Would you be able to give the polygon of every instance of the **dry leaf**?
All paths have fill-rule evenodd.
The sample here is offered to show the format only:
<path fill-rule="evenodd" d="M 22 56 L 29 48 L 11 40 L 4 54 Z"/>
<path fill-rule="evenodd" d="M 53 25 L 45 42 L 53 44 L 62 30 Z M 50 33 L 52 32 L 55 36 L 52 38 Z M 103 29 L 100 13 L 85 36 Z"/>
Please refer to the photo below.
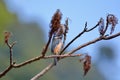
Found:
<path fill-rule="evenodd" d="M 91 67 L 91 56 L 87 55 L 85 57 L 85 61 L 83 63 L 84 73 L 84 77 L 90 69 Z"/>
<path fill-rule="evenodd" d="M 8 31 L 4 32 L 4 41 L 6 44 L 11 36 L 11 32 L 6 32 Z"/>

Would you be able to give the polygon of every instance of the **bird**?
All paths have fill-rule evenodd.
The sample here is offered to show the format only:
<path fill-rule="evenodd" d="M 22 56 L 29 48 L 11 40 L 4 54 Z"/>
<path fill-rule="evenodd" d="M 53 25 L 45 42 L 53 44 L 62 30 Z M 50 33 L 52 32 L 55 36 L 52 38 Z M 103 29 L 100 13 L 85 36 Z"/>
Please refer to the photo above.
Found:
<path fill-rule="evenodd" d="M 64 39 L 63 41 L 63 37 L 65 33 L 65 27 L 62 23 L 56 32 L 55 30 L 55 33 L 53 35 L 51 47 L 51 52 L 55 55 L 59 55 L 59 54 L 62 49 L 64 44 L 63 43 Z M 56 65 L 58 60 L 57 56 L 55 59 L 54 57 L 54 65 Z"/>
<path fill-rule="evenodd" d="M 55 55 L 59 55 L 59 54 L 62 49 L 63 44 L 62 39 L 62 35 L 57 36 L 59 35 L 54 35 L 52 41 L 51 48 L 51 52 Z M 56 65 L 58 60 L 57 56 L 55 59 L 54 57 L 54 65 Z"/>

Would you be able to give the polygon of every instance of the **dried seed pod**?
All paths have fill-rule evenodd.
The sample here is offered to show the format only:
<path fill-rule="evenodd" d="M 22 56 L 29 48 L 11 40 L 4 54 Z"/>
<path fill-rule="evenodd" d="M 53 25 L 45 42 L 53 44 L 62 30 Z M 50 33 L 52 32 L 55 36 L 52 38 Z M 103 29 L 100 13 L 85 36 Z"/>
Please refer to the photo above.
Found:
<path fill-rule="evenodd" d="M 57 10 L 53 16 L 50 24 L 51 31 L 50 31 L 49 35 L 51 35 L 57 31 L 58 31 L 59 27 L 60 29 L 61 22 L 62 14 L 58 8 Z"/>
<path fill-rule="evenodd" d="M 4 42 L 7 43 L 12 34 L 10 34 L 12 33 L 7 31 L 5 32 L 4 33 Z"/>
<path fill-rule="evenodd" d="M 108 14 L 107 18 L 107 22 L 110 26 L 111 24 L 111 29 L 110 34 L 112 34 L 115 28 L 116 24 L 118 24 L 118 20 L 117 17 L 112 14 Z"/>
<path fill-rule="evenodd" d="M 100 35 L 104 35 L 104 19 L 102 18 L 100 18 L 99 25 L 99 31 Z"/>
<path fill-rule="evenodd" d="M 85 60 L 83 64 L 85 65 L 83 65 L 84 71 L 84 77 L 90 69 L 91 67 L 91 56 L 87 55 L 85 56 Z"/>
<path fill-rule="evenodd" d="M 83 62 L 83 64 L 84 76 L 85 76 L 90 69 L 91 67 L 91 56 L 90 56 L 87 54 L 86 54 L 81 57 L 83 58 L 79 58 L 81 59 L 78 61 Z"/>

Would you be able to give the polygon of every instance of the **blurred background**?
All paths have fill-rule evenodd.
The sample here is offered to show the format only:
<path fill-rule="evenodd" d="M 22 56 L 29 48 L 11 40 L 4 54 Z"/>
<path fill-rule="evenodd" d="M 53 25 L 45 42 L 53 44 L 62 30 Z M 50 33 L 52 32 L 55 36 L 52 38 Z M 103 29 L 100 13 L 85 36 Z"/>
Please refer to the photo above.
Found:
<path fill-rule="evenodd" d="M 101 1 L 93 0 L 88 1 L 86 0 L 75 0 L 71 1 L 69 0 L 61 1 L 51 0 L 53 1 L 45 0 L 0 0 L 0 72 L 4 70 L 9 64 L 9 51 L 8 47 L 4 44 L 4 31 L 8 31 L 12 32 L 12 36 L 10 40 L 11 42 L 13 41 L 17 41 L 17 43 L 14 47 L 13 49 L 13 53 L 14 61 L 16 61 L 16 63 L 20 63 L 31 58 L 35 57 L 40 55 L 40 53 L 48 38 L 49 26 L 50 21 L 53 15 L 57 9 L 60 9 L 63 15 L 62 18 L 62 22 L 63 24 L 67 17 L 69 18 L 69 32 L 67 36 L 66 44 L 72 39 L 79 33 L 83 30 L 85 22 L 87 21 L 88 23 L 88 28 L 90 28 L 96 25 L 100 18 L 102 17 L 106 19 L 107 14 L 114 14 L 119 20 L 120 18 L 120 8 L 119 10 L 120 4 L 119 6 L 120 1 L 118 0 L 111 0 L 113 1 L 105 0 L 99 0 Z M 83 69 L 82 64 L 77 60 L 80 58 L 67 58 L 63 60 L 60 61 L 57 66 L 51 69 L 48 73 L 43 76 L 40 80 L 94 80 L 120 80 L 120 47 L 119 43 L 120 41 L 120 37 L 118 37 L 108 41 L 102 41 L 89 46 L 82 49 L 76 52 L 77 53 L 87 53 L 92 56 L 92 66 L 90 70 L 87 75 L 83 78 Z M 29 80 L 38 73 L 51 62 L 54 61 L 51 59 L 47 59 L 49 60 L 41 60 L 17 69 L 13 69 L 9 72 L 3 77 L 0 80 Z M 67 50 L 68 51 L 69 51 L 84 43 L 99 37 L 99 33 L 97 28 L 91 32 L 85 34 L 75 41 Z M 118 24 L 115 29 L 114 34 L 120 31 L 120 24 Z M 52 53 L 48 50 L 47 55 L 49 55 Z M 110 32 L 108 28 L 108 33 Z"/>

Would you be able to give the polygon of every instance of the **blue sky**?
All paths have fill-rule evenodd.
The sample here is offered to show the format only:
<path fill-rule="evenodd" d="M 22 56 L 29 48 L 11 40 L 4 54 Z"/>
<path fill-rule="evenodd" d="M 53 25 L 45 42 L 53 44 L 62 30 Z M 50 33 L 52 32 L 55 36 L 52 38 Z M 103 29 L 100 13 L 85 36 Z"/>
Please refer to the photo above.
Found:
<path fill-rule="evenodd" d="M 45 26 L 41 28 L 45 31 L 46 40 L 47 39 L 49 30 L 49 25 L 51 18 L 56 10 L 56 9 L 60 9 L 63 14 L 62 22 L 63 24 L 65 20 L 68 16 L 70 20 L 69 25 L 70 28 L 67 40 L 67 42 L 69 41 L 81 31 L 84 27 L 85 22 L 87 21 L 88 23 L 88 28 L 89 28 L 95 25 L 99 20 L 102 16 L 105 20 L 108 13 L 113 14 L 119 19 L 120 19 L 120 0 L 62 0 L 64 1 L 60 0 L 5 0 L 6 3 L 10 11 L 14 13 L 17 13 L 18 16 L 20 21 L 23 22 L 30 22 L 28 21 L 34 20 L 38 22 L 38 24 Z M 87 33 L 82 37 L 75 42 L 74 43 L 72 47 L 76 47 L 84 42 L 86 42 L 95 38 L 99 36 L 98 30 L 97 29 L 92 32 L 88 33 Z M 120 70 L 120 62 L 119 64 L 120 56 L 119 58 L 120 54 L 119 53 L 120 51 L 118 43 L 120 40 L 120 38 L 118 38 L 108 41 L 116 46 L 116 52 L 118 57 L 116 63 L 117 66 Z M 90 50 L 95 48 L 94 46 L 90 46 L 85 48 L 86 52 L 93 53 L 96 51 Z M 113 34 L 120 31 L 120 22 L 116 27 L 116 28 Z M 110 80 L 118 80 L 115 75 L 115 78 L 107 79 Z M 115 74 L 119 76 L 120 73 L 117 73 Z M 119 79 L 120 80 L 120 77 L 118 77 Z"/>
<path fill-rule="evenodd" d="M 108 13 L 115 14 L 120 20 L 120 16 L 119 14 L 120 10 L 119 7 L 119 3 L 120 1 L 115 0 L 113 1 L 105 0 L 96 1 L 98 0 L 93 0 L 89 1 L 85 0 L 83 1 L 79 0 L 69 1 L 71 0 L 59 1 L 54 0 L 50 1 L 46 0 L 43 1 L 39 0 L 4 0 L 9 3 L 7 3 L 11 12 L 14 12 L 18 14 L 20 20 L 23 21 L 29 21 L 34 19 L 39 23 L 41 20 L 39 19 L 43 19 L 42 20 L 42 25 L 44 25 L 43 29 L 47 32 L 45 32 L 46 34 L 49 30 L 49 24 L 52 16 L 56 10 L 56 9 L 60 9 L 63 14 L 63 18 L 62 21 L 63 23 L 68 16 L 70 18 L 69 27 L 70 27 L 69 34 L 67 35 L 74 36 L 80 32 L 83 28 L 86 21 L 88 22 L 88 27 L 92 27 L 93 26 L 99 21 L 100 17 L 101 17 L 105 18 Z M 99 33 L 98 33 L 95 32 L 90 34 L 95 36 L 90 36 L 94 38 L 94 37 L 98 36 Z M 115 32 L 120 31 L 120 28 L 116 29 L 118 30 L 114 30 L 117 31 Z M 88 39 L 86 38 L 83 40 L 87 41 Z"/>

